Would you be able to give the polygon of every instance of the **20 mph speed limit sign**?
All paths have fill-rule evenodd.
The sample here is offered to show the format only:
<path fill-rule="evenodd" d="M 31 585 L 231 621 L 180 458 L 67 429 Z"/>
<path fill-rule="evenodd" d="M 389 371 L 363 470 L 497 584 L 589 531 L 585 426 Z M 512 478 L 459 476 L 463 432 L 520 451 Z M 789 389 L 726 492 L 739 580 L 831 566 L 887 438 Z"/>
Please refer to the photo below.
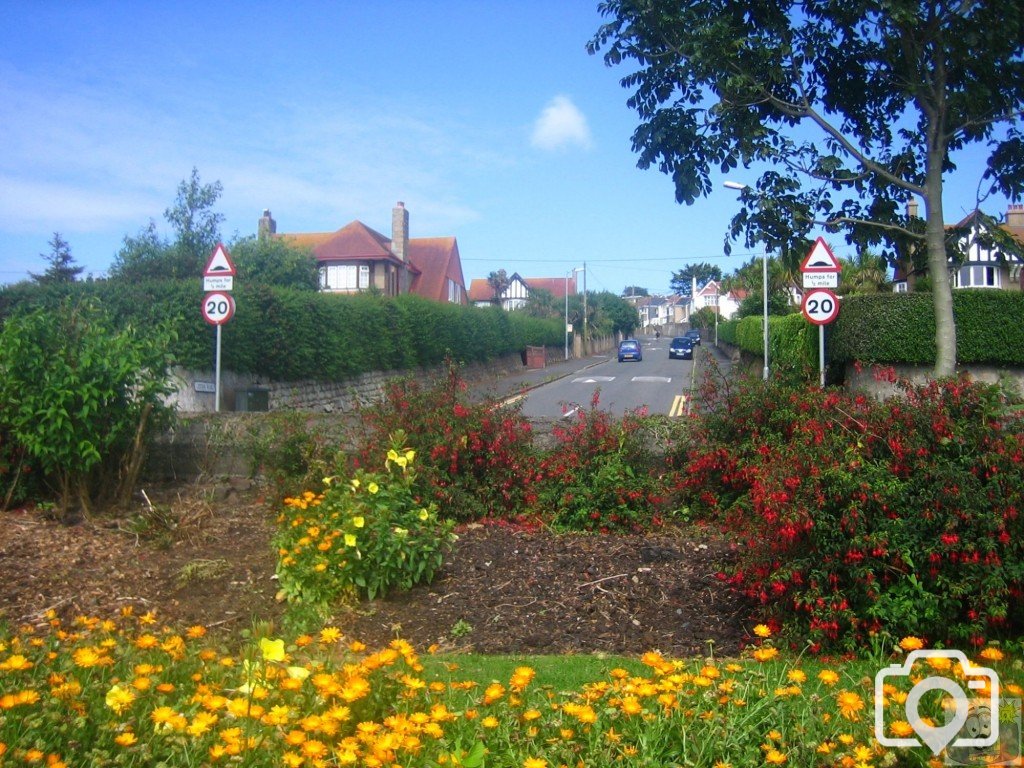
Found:
<path fill-rule="evenodd" d="M 802 311 L 807 320 L 816 325 L 827 325 L 835 320 L 839 312 L 839 299 L 832 291 L 825 289 L 813 289 L 804 294 L 802 305 Z"/>
<path fill-rule="evenodd" d="M 221 325 L 229 321 L 233 315 L 236 303 L 230 294 L 223 292 L 212 292 L 205 295 L 202 302 L 202 314 L 205 321 L 212 325 Z"/>

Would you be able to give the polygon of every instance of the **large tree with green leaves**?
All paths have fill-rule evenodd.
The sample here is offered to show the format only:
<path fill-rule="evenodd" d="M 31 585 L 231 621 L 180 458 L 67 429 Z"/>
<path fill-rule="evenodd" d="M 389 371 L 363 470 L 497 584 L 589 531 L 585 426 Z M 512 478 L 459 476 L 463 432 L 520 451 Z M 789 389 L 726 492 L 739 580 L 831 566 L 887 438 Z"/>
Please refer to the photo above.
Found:
<path fill-rule="evenodd" d="M 997 191 L 1016 199 L 1024 190 L 1024 138 L 1018 121 L 1024 105 L 1024 16 L 1003 3 L 932 0 L 757 0 L 741 3 L 725 0 L 605 0 L 598 8 L 608 19 L 588 45 L 592 53 L 602 51 L 609 66 L 632 60 L 636 68 L 621 81 L 634 92 L 628 102 L 642 120 L 632 138 L 641 168 L 656 165 L 674 178 L 677 200 L 690 204 L 713 190 L 713 173 L 764 162 L 769 169 L 741 195 L 743 207 L 729 230 L 733 237 L 745 231 L 747 246 L 760 241 L 774 251 L 806 253 L 805 241 L 816 225 L 840 229 L 858 246 L 881 245 L 890 254 L 901 245 L 925 251 L 933 289 L 937 348 L 935 375 L 953 374 L 957 360 L 943 210 L 944 175 L 955 167 L 953 153 L 973 143 L 988 146 L 987 164 L 978 173 L 978 199 Z M 924 202 L 924 227 L 904 213 L 904 203 L 914 197 Z"/>
<path fill-rule="evenodd" d="M 213 209 L 224 189 L 219 181 L 208 184 L 202 184 L 197 168 L 193 168 L 189 178 L 180 182 L 174 204 L 166 209 L 164 215 L 174 232 L 173 242 L 160 238 L 153 220 L 134 237 L 126 236 L 110 272 L 112 278 L 136 281 L 147 279 L 186 279 L 200 277 L 204 266 L 220 236 L 220 225 L 225 217 Z"/>
<path fill-rule="evenodd" d="M 670 283 L 670 287 L 677 295 L 690 296 L 694 278 L 699 286 L 704 286 L 709 280 L 721 281 L 722 275 L 720 267 L 704 262 L 687 265 L 682 269 L 673 273 Z"/>

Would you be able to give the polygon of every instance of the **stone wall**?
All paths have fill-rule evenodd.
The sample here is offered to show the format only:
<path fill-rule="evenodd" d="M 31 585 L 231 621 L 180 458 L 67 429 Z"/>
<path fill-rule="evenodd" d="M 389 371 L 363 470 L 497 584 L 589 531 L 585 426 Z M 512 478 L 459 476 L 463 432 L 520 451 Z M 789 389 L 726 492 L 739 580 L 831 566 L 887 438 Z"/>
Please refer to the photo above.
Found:
<path fill-rule="evenodd" d="M 380 399 L 388 382 L 396 378 L 412 375 L 432 379 L 446 374 L 442 365 L 425 369 L 371 372 L 349 380 L 333 382 L 311 380 L 307 381 L 279 382 L 252 375 L 241 375 L 225 371 L 221 373 L 221 411 L 256 410 L 251 406 L 265 398 L 269 410 L 296 410 L 327 413 L 348 413 Z M 214 373 L 207 371 L 189 371 L 178 368 L 172 374 L 177 389 L 168 399 L 179 413 L 201 413 L 214 411 L 214 393 L 196 390 L 197 381 L 200 389 L 208 389 L 214 380 Z M 526 362 L 522 354 L 517 353 L 483 363 L 471 363 L 461 368 L 462 379 L 471 382 L 483 377 L 508 374 L 524 368 Z M 544 352 L 549 361 L 561 360 L 565 351 L 550 346 Z"/>

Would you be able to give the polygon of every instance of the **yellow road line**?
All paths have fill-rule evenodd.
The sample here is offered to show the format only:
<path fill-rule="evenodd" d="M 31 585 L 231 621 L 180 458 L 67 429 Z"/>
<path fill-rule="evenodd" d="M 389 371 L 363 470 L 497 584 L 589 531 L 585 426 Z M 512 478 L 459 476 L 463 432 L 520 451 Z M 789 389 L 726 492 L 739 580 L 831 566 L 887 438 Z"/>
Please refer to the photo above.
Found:
<path fill-rule="evenodd" d="M 683 416 L 686 411 L 686 402 L 687 398 L 685 394 L 675 395 L 669 414 L 669 416 L 673 418 Z"/>

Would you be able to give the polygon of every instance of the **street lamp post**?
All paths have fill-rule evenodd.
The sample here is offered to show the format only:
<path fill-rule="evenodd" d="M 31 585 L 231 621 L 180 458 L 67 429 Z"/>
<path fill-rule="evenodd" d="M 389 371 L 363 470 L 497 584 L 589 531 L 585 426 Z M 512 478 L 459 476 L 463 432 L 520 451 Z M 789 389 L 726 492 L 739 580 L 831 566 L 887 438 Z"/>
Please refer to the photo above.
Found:
<path fill-rule="evenodd" d="M 768 253 L 767 246 L 762 260 L 763 270 L 763 349 L 764 355 L 763 380 L 768 381 L 770 372 L 769 361 L 768 288 Z M 722 184 L 727 188 L 741 191 L 749 188 L 749 186 L 738 182 L 730 181 L 726 181 Z"/>

